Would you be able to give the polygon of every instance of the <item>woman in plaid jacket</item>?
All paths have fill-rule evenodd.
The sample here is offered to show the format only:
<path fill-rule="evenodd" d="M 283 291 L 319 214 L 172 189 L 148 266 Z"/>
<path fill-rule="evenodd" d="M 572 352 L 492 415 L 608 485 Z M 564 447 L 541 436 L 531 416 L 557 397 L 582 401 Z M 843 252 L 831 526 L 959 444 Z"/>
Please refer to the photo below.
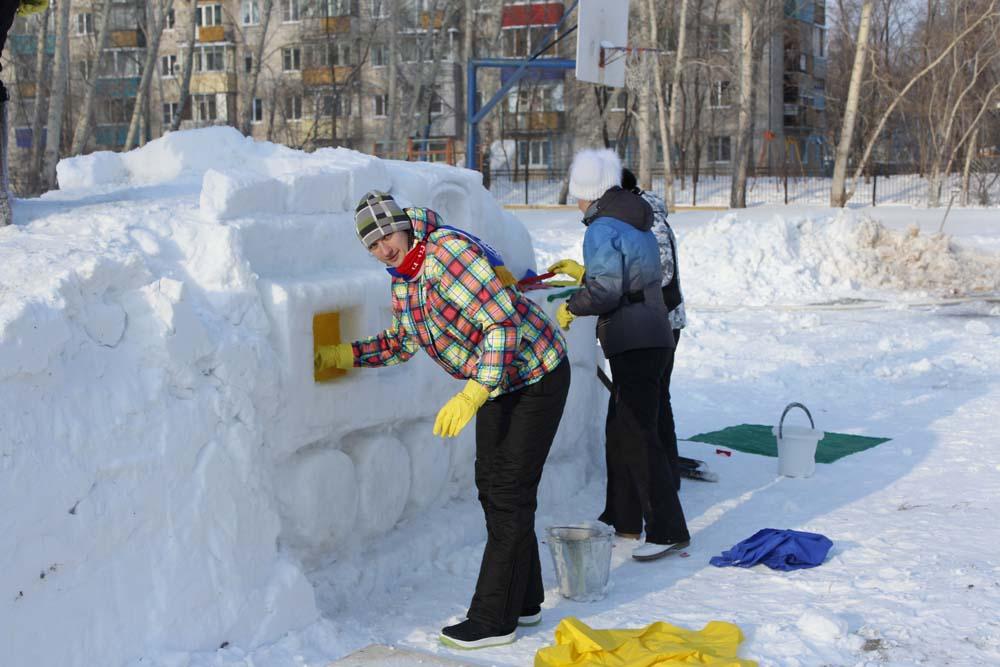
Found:
<path fill-rule="evenodd" d="M 372 191 L 363 198 L 356 209 L 357 233 L 368 251 L 387 266 L 392 279 L 393 320 L 389 328 L 375 336 L 350 343 L 321 347 L 316 354 L 316 368 L 380 367 L 405 362 L 422 347 L 452 377 L 468 380 L 463 388 L 441 408 L 434 423 L 434 435 L 454 438 L 477 414 L 475 480 L 486 519 L 488 537 L 477 586 L 465 621 L 442 629 L 442 642 L 463 648 L 479 648 L 514 642 L 518 625 L 539 623 L 543 592 L 534 518 L 542 469 L 560 421 L 570 382 L 570 369 L 563 337 L 538 306 L 521 294 L 491 248 L 463 231 L 444 226 L 436 212 L 421 208 L 401 209 L 389 194 Z"/>

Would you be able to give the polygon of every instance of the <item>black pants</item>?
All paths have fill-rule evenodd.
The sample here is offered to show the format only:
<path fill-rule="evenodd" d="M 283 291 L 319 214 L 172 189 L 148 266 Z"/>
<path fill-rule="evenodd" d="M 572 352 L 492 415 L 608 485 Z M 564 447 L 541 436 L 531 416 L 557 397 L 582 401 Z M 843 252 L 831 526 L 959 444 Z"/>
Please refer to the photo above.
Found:
<path fill-rule="evenodd" d="M 664 373 L 661 379 L 661 400 L 658 424 L 660 440 L 666 451 L 676 489 L 679 490 L 681 485 L 679 458 L 674 417 L 671 404 L 670 385 L 676 350 L 681 333 L 681 329 L 673 329 L 675 348 L 669 351 L 668 359 Z"/>
<path fill-rule="evenodd" d="M 606 507 L 599 519 L 623 533 L 640 533 L 645 528 L 647 542 L 663 544 L 690 539 L 670 465 L 667 449 L 660 440 L 658 424 L 663 392 L 662 382 L 671 352 L 667 347 L 626 351 L 609 359 L 613 375 L 612 395 L 606 425 L 606 457 L 608 472 Z"/>
<path fill-rule="evenodd" d="M 534 529 L 538 487 L 544 464 L 560 422 L 570 385 L 570 363 L 566 360 L 535 384 L 487 402 L 479 411 L 476 418 L 476 448 L 475 479 L 480 501 L 484 510 L 488 536 L 475 592 L 467 617 L 501 634 L 513 631 L 522 612 L 539 606 L 544 598 L 537 540 Z"/>

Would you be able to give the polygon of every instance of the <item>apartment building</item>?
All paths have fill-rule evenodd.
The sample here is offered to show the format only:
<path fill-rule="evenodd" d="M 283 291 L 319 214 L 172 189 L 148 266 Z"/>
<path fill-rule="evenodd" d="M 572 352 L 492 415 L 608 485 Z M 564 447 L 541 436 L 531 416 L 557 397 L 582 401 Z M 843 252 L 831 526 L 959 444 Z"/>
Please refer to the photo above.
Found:
<path fill-rule="evenodd" d="M 72 1 L 69 49 L 71 64 L 63 144 L 68 144 L 87 85 L 96 80 L 94 122 L 85 151 L 122 149 L 145 64 L 151 25 L 164 25 L 140 128 L 140 142 L 163 135 L 175 120 L 181 129 L 229 124 L 252 136 L 308 150 L 331 146 L 344 146 L 389 157 L 463 163 L 465 143 L 465 62 L 468 55 L 519 58 L 535 53 L 566 12 L 566 3 L 481 0 L 466 17 L 466 4 L 455 0 L 175 0 L 166 16 L 149 16 L 145 0 L 112 0 L 108 45 L 99 59 L 96 46 L 104 3 L 100 0 Z M 756 74 L 753 163 L 756 168 L 814 173 L 823 169 L 828 151 L 825 145 L 825 1 L 787 0 L 774 3 L 766 42 Z M 607 140 L 634 163 L 637 150 L 633 94 L 623 89 L 607 90 L 600 105 L 593 85 L 576 81 L 571 70 L 534 70 L 517 84 L 480 127 L 482 144 L 503 150 L 505 167 L 542 174 L 564 170 L 576 148 Z M 699 65 L 685 71 L 680 149 L 674 158 L 686 168 L 725 173 L 732 160 L 736 133 L 738 7 L 735 0 L 714 0 L 689 17 L 686 58 Z M 34 99 L 47 88 L 56 41 L 52 23 L 41 46 L 37 24 L 18 18 L 11 35 L 4 74 L 12 90 L 11 143 L 14 187 L 25 180 L 18 172 L 34 140 L 31 129 Z M 480 74 L 480 104 L 491 96 L 514 70 Z M 573 58 L 576 35 L 571 34 L 538 58 Z M 182 105 L 181 92 L 187 63 L 191 63 L 190 96 Z M 676 30 L 667 30 L 667 65 L 676 46 Z M 571 15 L 562 27 L 564 33 L 577 24 Z M 43 52 L 45 67 L 36 68 Z"/>

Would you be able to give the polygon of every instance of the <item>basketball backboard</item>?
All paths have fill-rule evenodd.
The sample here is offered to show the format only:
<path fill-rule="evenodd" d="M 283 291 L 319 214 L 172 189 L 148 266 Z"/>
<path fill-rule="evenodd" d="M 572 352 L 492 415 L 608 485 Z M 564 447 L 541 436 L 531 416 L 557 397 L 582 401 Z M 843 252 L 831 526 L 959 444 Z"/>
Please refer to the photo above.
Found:
<path fill-rule="evenodd" d="M 625 82 L 625 58 L 612 58 L 605 67 L 601 67 L 601 47 L 625 47 L 628 42 L 628 22 L 629 2 L 625 0 L 579 0 L 578 8 L 576 65 L 575 73 L 578 80 L 591 82 L 613 87 L 623 87 Z"/>

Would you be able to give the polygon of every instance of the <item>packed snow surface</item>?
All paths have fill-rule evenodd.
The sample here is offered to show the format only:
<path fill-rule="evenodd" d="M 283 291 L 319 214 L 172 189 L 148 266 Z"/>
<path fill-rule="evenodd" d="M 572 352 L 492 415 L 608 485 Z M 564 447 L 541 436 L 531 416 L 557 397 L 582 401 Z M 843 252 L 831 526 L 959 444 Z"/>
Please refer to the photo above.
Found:
<path fill-rule="evenodd" d="M 394 163 L 340 149 L 303 154 L 216 129 L 173 134 L 126 155 L 96 154 L 60 163 L 61 191 L 15 205 L 16 226 L 0 230 L 0 513 L 10 546 L 0 557 L 0 626 L 5 664 L 208 667 L 324 665 L 372 642 L 443 654 L 437 631 L 465 614 L 486 535 L 472 482 L 472 429 L 447 444 L 429 435 L 434 413 L 460 387 L 422 356 L 398 368 L 361 371 L 320 386 L 312 381 L 311 316 L 339 310 L 346 338 L 369 334 L 388 324 L 388 279 L 353 237 L 353 199 L 369 187 L 386 188 L 406 204 L 425 205 L 500 248 L 516 273 L 579 253 L 584 229 L 571 209 L 517 212 L 523 224 L 496 206 L 472 172 L 432 165 Z M 542 625 L 521 630 L 515 645 L 459 655 L 468 664 L 528 666 L 562 617 L 575 614 L 594 627 L 635 627 L 659 620 L 696 629 L 714 619 L 738 623 L 747 637 L 740 654 L 766 665 L 1000 664 L 999 464 L 996 425 L 1000 394 L 1000 306 L 996 301 L 1000 239 L 995 212 L 953 211 L 946 236 L 936 236 L 940 212 L 904 210 L 753 209 L 740 212 L 693 212 L 674 215 L 689 322 L 678 347 L 672 392 L 680 437 L 741 423 L 773 423 L 791 400 L 807 404 L 821 430 L 891 437 L 891 442 L 824 466 L 808 479 L 778 478 L 776 460 L 682 441 L 682 453 L 707 460 L 722 478 L 718 485 L 685 481 L 681 495 L 693 538 L 688 557 L 650 563 L 632 562 L 627 541 L 616 544 L 609 596 L 593 604 L 560 599 L 545 545 L 541 545 L 546 593 Z M 537 528 L 595 518 L 603 506 L 603 412 L 606 395 L 596 380 L 592 320 L 578 319 L 568 334 L 574 374 L 570 402 L 543 479 Z M 709 558 L 765 527 L 815 531 L 831 537 L 835 547 L 822 567 L 789 573 L 710 567 Z"/>

